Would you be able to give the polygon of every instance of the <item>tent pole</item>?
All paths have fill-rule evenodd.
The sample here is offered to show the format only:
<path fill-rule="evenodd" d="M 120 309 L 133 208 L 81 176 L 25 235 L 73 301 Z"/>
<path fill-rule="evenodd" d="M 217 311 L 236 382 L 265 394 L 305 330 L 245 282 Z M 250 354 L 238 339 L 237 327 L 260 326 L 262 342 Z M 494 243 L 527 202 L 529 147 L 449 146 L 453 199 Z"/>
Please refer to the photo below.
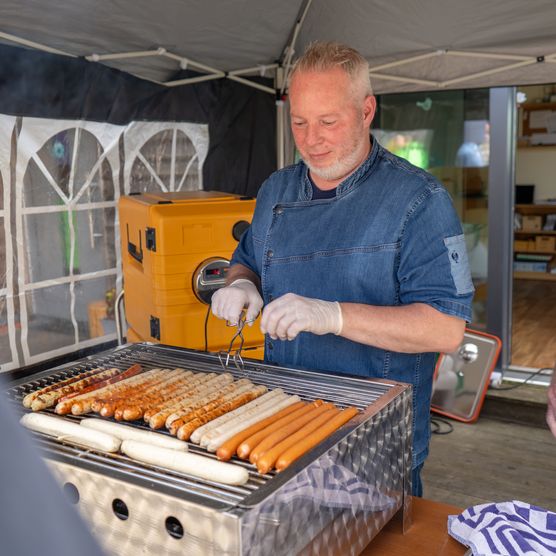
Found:
<path fill-rule="evenodd" d="M 205 75 L 196 77 L 188 78 L 165 82 L 160 84 L 165 86 L 170 87 L 196 83 L 223 78 L 226 74 L 212 74 L 210 75 Z"/>
<path fill-rule="evenodd" d="M 295 50 L 295 44 L 298 36 L 312 2 L 312 0 L 306 0 L 306 4 L 302 7 L 300 16 L 298 18 L 294 26 L 291 40 L 284 50 L 284 53 L 282 57 L 282 65 L 286 71 L 279 89 L 281 94 L 284 94 L 288 84 L 288 81 L 291 68 L 291 64 Z"/>
<path fill-rule="evenodd" d="M 225 76 L 229 79 L 246 85 L 263 91 L 275 95 L 275 90 L 270 87 L 251 81 L 250 80 L 233 75 L 229 74 Z"/>
<path fill-rule="evenodd" d="M 424 85 L 436 87 L 440 87 L 442 83 L 438 82 L 412 78 L 378 73 L 371 71 L 370 73 L 370 77 L 380 79 L 395 81 L 405 83 L 414 83 L 420 85 Z"/>
<path fill-rule="evenodd" d="M 6 33 L 0 31 L 0 38 L 4 39 L 11 42 L 46 52 L 75 58 L 76 56 L 72 54 L 32 41 Z"/>
<path fill-rule="evenodd" d="M 441 86 L 447 86 L 481 77 L 491 75 L 512 69 L 524 66 L 533 64 L 537 62 L 536 58 L 531 58 L 528 60 L 519 62 L 505 66 L 476 73 L 449 80 L 441 83 Z"/>
<path fill-rule="evenodd" d="M 285 144 L 286 140 L 285 121 L 285 104 L 284 97 L 288 86 L 288 82 L 292 66 L 292 61 L 295 51 L 295 45 L 300 31 L 313 0 L 306 0 L 300 10 L 299 15 L 293 28 L 291 35 L 291 39 L 284 49 L 281 60 L 281 64 L 276 70 L 276 76 L 275 80 L 276 90 L 276 132 L 277 154 L 277 168 L 280 169 L 285 166 Z"/>
<path fill-rule="evenodd" d="M 487 53 L 468 51 L 469 52 L 463 51 L 448 50 L 444 54 L 451 56 L 469 57 L 480 58 L 492 59 L 511 60 L 527 60 L 531 59 L 531 56 L 519 55 L 515 55 L 492 53 Z"/>
<path fill-rule="evenodd" d="M 148 50 L 144 51 L 133 51 L 116 53 L 106 54 L 98 54 L 94 53 L 90 55 L 85 57 L 89 61 L 96 62 L 110 60 L 115 60 L 137 58 L 142 58 L 146 57 L 159 56 L 160 54 L 158 50 Z"/>
<path fill-rule="evenodd" d="M 474 79 L 487 76 L 541 62 L 556 62 L 555 53 L 544 57 L 524 56 L 489 53 L 438 50 L 437 51 L 404 59 L 370 68 L 370 76 L 374 78 L 401 82 L 404 83 L 430 86 L 439 88 L 443 88 Z M 467 75 L 441 82 L 432 81 L 401 76 L 378 73 L 379 70 L 396 67 L 440 55 L 503 60 L 519 60 L 515 63 Z"/>
<path fill-rule="evenodd" d="M 396 61 L 383 64 L 374 67 L 370 67 L 369 72 L 373 73 L 377 71 L 394 67 L 407 64 L 412 62 L 419 61 L 444 54 L 446 51 L 435 51 L 424 54 L 401 59 Z"/>
<path fill-rule="evenodd" d="M 276 63 L 266 65 L 262 64 L 256 66 L 235 70 L 229 71 L 227 75 L 239 75 L 258 72 L 262 78 L 268 70 L 276 69 L 279 65 Z"/>
<path fill-rule="evenodd" d="M 282 169 L 285 165 L 285 146 L 284 117 L 284 101 L 280 92 L 283 85 L 284 75 L 284 67 L 278 67 L 275 74 L 276 94 L 276 133 L 277 163 L 277 169 Z"/>

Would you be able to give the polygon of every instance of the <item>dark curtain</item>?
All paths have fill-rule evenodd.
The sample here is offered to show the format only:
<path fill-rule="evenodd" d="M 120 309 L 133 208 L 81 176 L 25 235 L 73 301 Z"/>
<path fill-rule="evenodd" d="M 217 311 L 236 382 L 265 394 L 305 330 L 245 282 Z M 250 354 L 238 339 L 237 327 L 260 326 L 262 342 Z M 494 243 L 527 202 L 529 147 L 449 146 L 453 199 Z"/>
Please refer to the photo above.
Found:
<path fill-rule="evenodd" d="M 168 88 L 143 80 L 97 63 L 15 47 L 0 45 L 0 112 L 9 115 L 63 119 L 81 119 L 123 125 L 135 120 L 176 121 L 209 124 L 210 143 L 203 176 L 204 188 L 254 196 L 264 179 L 276 169 L 275 104 L 272 95 L 226 79 Z M 193 74 L 179 71 L 172 79 L 179 79 Z M 272 80 L 255 78 L 259 82 L 272 87 Z"/>

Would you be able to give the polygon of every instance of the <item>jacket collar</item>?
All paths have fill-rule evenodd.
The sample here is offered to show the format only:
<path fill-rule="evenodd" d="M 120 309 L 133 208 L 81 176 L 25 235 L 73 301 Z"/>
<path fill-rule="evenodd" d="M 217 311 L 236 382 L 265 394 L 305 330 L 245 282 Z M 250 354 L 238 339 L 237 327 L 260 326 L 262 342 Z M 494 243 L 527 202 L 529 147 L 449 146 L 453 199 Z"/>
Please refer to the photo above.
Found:
<path fill-rule="evenodd" d="M 355 189 L 363 182 L 363 178 L 370 172 L 383 149 L 378 142 L 376 138 L 372 137 L 372 143 L 370 153 L 363 163 L 349 176 L 336 187 L 336 198 L 343 196 Z M 309 174 L 309 169 L 305 163 L 301 160 L 302 172 L 301 186 L 299 190 L 298 201 L 307 201 L 312 200 L 313 191 Z"/>

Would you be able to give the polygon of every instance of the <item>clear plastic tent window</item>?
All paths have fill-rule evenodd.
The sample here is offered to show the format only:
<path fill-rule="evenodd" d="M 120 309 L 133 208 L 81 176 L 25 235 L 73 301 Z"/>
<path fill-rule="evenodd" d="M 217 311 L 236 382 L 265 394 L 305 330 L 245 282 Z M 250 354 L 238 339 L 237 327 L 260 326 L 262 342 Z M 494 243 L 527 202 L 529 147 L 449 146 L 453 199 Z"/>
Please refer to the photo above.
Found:
<path fill-rule="evenodd" d="M 11 117 L 0 115 L 0 230 L 0 370 L 5 371 L 71 352 L 116 338 L 113 308 L 110 304 L 122 287 L 117 203 L 120 195 L 132 192 L 196 190 L 202 189 L 202 168 L 208 149 L 208 126 L 183 123 L 135 122 L 123 127 L 93 122 Z"/>

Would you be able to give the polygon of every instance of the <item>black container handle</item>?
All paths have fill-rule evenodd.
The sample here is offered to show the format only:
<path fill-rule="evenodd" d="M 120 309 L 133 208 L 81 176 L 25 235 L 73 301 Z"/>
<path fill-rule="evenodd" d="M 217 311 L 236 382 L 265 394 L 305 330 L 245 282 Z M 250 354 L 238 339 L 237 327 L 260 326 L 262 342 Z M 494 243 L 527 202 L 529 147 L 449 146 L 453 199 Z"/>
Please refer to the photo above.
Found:
<path fill-rule="evenodd" d="M 129 225 L 126 225 L 127 233 L 127 246 L 128 252 L 134 259 L 140 263 L 142 263 L 143 257 L 142 245 L 141 238 L 141 232 L 139 235 L 139 251 L 136 245 L 129 241 Z"/>

